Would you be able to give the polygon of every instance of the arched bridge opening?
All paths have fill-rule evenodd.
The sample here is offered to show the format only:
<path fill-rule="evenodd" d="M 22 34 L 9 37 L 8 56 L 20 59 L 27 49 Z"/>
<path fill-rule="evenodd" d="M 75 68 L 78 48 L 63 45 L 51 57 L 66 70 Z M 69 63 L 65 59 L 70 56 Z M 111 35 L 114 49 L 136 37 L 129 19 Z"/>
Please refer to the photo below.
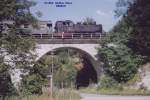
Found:
<path fill-rule="evenodd" d="M 56 55 L 63 50 L 65 51 L 72 50 L 74 51 L 79 55 L 73 58 L 76 59 L 76 58 L 80 60 L 82 62 L 78 63 L 75 63 L 79 61 L 77 60 L 78 61 L 74 60 L 73 60 L 74 62 L 74 66 L 69 66 L 71 67 L 75 67 L 77 71 L 76 74 L 75 78 L 74 83 L 76 86 L 76 88 L 85 87 L 89 86 L 90 83 L 97 83 L 100 71 L 96 69 L 99 69 L 96 67 L 100 67 L 101 66 L 96 66 L 95 63 L 96 62 L 92 55 L 91 55 L 87 52 L 83 50 L 79 49 L 81 48 L 69 47 L 70 46 L 66 47 L 57 47 L 52 49 L 48 51 L 40 57 L 38 58 L 37 62 L 41 60 L 39 59 L 41 59 L 46 55 L 51 55 L 53 51 L 54 56 L 55 55 Z M 73 54 L 72 56 L 74 56 Z"/>

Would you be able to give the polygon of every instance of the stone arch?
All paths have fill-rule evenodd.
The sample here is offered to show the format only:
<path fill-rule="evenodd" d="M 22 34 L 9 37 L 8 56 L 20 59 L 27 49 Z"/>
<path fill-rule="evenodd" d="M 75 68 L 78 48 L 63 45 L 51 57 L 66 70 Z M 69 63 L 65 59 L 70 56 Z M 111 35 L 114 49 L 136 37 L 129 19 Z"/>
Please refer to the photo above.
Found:
<path fill-rule="evenodd" d="M 40 59 L 42 56 L 49 52 L 58 48 L 74 48 L 87 53 L 88 54 L 95 60 L 97 60 L 96 55 L 97 55 L 97 51 L 96 47 L 98 47 L 98 44 L 38 44 L 36 50 L 37 57 L 36 60 Z"/>
<path fill-rule="evenodd" d="M 79 51 L 79 52 L 84 54 L 84 56 L 86 56 L 89 61 L 91 61 L 92 64 L 95 70 L 96 70 L 97 78 L 100 78 L 102 70 L 102 69 L 98 61 L 97 62 L 96 54 L 97 56 L 97 51 L 96 46 L 97 48 L 98 44 L 38 44 L 36 51 L 37 55 L 37 57 L 36 61 L 37 61 L 42 57 L 49 52 L 53 50 L 56 50 L 62 48 L 71 48 L 76 50 Z"/>

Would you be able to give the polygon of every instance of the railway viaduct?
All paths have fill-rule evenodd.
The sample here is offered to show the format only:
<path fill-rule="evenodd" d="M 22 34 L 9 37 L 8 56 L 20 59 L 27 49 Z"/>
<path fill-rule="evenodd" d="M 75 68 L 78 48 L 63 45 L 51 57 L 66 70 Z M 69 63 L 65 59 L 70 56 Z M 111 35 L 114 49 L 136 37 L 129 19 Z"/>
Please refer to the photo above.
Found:
<path fill-rule="evenodd" d="M 97 78 L 100 78 L 101 74 L 103 74 L 103 70 L 101 66 L 102 66 L 100 62 L 98 61 L 97 54 L 98 51 L 97 48 L 100 47 L 99 41 L 104 37 L 101 33 L 95 35 L 89 34 L 74 34 L 67 36 L 53 36 L 49 34 L 33 34 L 33 36 L 35 39 L 37 43 L 37 47 L 35 51 L 36 55 L 37 55 L 36 60 L 37 61 L 45 55 L 50 52 L 60 50 L 58 49 L 65 48 L 70 48 L 76 50 L 84 55 L 92 64 L 96 72 L 97 76 Z M 17 75 L 13 75 L 16 77 L 12 77 L 14 81 L 17 79 L 16 81 L 19 81 L 19 74 Z M 15 74 L 17 73 L 15 72 L 14 72 Z"/>
<path fill-rule="evenodd" d="M 32 35 L 36 38 L 37 42 L 37 47 L 35 51 L 36 51 L 37 56 L 36 60 L 38 61 L 38 60 L 49 52 L 59 50 L 57 49 L 65 48 L 69 48 L 74 49 L 81 53 L 85 56 L 92 62 L 93 66 L 95 69 L 97 73 L 98 78 L 99 77 L 101 73 L 100 73 L 102 70 L 100 63 L 101 64 L 98 60 L 97 55 L 98 51 L 97 49 L 101 47 L 99 43 L 99 41 L 105 36 L 100 33 L 96 35 L 88 34 L 74 34 L 67 36 L 62 36 L 64 35 L 57 37 L 59 36 L 52 37 L 52 35 L 47 36 L 43 35 L 36 34 Z"/>

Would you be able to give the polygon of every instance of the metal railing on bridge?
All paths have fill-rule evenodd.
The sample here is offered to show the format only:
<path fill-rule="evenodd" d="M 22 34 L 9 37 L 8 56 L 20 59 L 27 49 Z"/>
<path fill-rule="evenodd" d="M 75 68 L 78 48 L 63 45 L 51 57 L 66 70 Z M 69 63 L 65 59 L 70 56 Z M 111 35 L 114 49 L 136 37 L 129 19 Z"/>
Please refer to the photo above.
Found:
<path fill-rule="evenodd" d="M 101 33 L 55 33 L 51 34 L 31 34 L 31 35 L 38 43 L 53 44 L 62 44 L 60 43 L 69 44 L 67 43 L 72 44 L 77 43 L 82 44 L 89 43 L 93 44 L 91 43 L 98 43 L 100 39 L 101 40 L 104 36 L 105 38 L 105 34 Z M 26 34 L 25 34 L 21 36 L 26 36 Z"/>
<path fill-rule="evenodd" d="M 41 34 L 37 33 L 39 34 L 21 34 L 22 37 L 32 36 L 38 43 L 42 43 L 55 44 L 66 43 L 64 44 L 71 43 L 73 44 L 74 43 L 86 44 L 84 43 L 98 43 L 99 41 L 100 40 L 107 35 L 103 33 L 57 33 L 45 34 Z"/>
<path fill-rule="evenodd" d="M 32 34 L 32 38 L 33 37 L 36 39 L 100 39 L 105 36 L 105 34 L 99 33 L 55 33 L 53 34 Z"/>

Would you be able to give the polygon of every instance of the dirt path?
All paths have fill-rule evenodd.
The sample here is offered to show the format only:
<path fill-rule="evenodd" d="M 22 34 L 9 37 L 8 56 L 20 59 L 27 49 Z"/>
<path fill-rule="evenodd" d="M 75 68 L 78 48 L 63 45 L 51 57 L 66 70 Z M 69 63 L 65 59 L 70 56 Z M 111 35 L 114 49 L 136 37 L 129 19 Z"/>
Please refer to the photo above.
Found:
<path fill-rule="evenodd" d="M 89 94 L 82 93 L 80 94 L 82 98 L 81 100 L 150 100 L 150 96 L 109 96 L 103 95 Z"/>

